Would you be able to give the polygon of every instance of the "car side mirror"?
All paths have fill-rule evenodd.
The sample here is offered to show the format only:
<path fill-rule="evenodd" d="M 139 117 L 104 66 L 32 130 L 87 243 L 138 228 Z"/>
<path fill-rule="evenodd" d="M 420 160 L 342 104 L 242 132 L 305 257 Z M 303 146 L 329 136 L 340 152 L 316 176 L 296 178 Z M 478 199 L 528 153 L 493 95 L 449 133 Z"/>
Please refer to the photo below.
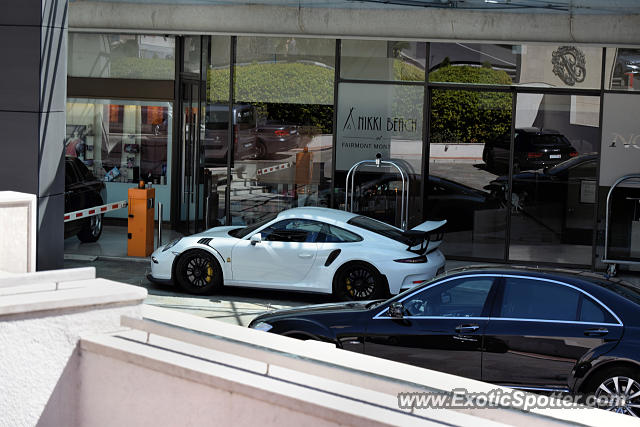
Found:
<path fill-rule="evenodd" d="M 255 233 L 250 239 L 250 241 L 251 245 L 255 246 L 256 244 L 262 242 L 261 233 Z"/>
<path fill-rule="evenodd" d="M 389 315 L 390 317 L 395 319 L 399 319 L 403 318 L 404 312 L 405 310 L 403 304 L 400 302 L 393 302 L 389 307 L 388 312 L 389 310 Z"/>

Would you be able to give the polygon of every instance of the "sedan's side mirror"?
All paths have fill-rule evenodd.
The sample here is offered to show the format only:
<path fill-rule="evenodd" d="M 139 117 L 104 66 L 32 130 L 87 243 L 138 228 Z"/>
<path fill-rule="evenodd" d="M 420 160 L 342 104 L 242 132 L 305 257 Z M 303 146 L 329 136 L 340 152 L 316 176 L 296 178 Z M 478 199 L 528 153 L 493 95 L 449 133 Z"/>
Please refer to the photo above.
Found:
<path fill-rule="evenodd" d="M 393 302 L 389 307 L 388 312 L 389 310 L 389 315 L 390 317 L 395 319 L 399 319 L 403 318 L 404 312 L 405 310 L 403 304 L 400 302 Z"/>
<path fill-rule="evenodd" d="M 261 233 L 255 233 L 250 239 L 250 241 L 251 245 L 255 246 L 256 244 L 262 242 Z"/>

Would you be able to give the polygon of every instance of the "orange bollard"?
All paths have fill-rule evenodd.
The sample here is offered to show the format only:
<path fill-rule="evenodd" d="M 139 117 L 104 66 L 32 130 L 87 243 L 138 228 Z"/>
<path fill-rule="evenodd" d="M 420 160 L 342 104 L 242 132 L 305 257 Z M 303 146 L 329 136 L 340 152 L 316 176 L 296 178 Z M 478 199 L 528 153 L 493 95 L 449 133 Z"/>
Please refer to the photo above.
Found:
<path fill-rule="evenodd" d="M 139 188 L 129 188 L 128 193 L 128 236 L 127 255 L 132 256 L 147 257 L 153 252 L 154 242 L 154 217 L 155 189 L 151 188 L 145 188 L 142 182 Z"/>

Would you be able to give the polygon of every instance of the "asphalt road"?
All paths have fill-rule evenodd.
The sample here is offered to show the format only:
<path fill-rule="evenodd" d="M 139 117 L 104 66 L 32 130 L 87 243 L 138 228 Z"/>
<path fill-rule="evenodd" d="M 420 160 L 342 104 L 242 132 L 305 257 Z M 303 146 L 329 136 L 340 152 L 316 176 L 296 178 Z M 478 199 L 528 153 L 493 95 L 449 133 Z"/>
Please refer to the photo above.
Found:
<path fill-rule="evenodd" d="M 225 288 L 216 294 L 202 296 L 192 295 L 182 292 L 179 288 L 171 286 L 162 286 L 153 284 L 146 279 L 146 273 L 149 268 L 148 264 L 134 261 L 99 259 L 94 261 L 74 260 L 66 259 L 64 268 L 73 268 L 94 266 L 98 277 L 147 288 L 148 296 L 144 303 L 164 308 L 173 309 L 202 317 L 215 319 L 239 325 L 246 326 L 257 315 L 274 309 L 329 302 L 333 301 L 332 297 L 322 295 L 240 288 Z"/>

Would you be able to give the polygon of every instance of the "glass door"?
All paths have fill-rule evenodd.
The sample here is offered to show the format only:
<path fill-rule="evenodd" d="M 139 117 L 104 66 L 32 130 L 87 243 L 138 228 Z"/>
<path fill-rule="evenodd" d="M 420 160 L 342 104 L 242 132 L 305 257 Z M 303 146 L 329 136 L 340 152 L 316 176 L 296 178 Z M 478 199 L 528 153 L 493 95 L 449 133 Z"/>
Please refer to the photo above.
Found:
<path fill-rule="evenodd" d="M 200 141 L 200 110 L 199 105 L 200 85 L 197 80 L 183 80 L 181 84 L 180 110 L 181 114 L 180 147 L 181 162 L 180 207 L 180 222 L 179 227 L 180 231 L 186 234 L 197 233 L 202 225 L 201 208 L 202 204 L 201 177 L 198 154 Z"/>

